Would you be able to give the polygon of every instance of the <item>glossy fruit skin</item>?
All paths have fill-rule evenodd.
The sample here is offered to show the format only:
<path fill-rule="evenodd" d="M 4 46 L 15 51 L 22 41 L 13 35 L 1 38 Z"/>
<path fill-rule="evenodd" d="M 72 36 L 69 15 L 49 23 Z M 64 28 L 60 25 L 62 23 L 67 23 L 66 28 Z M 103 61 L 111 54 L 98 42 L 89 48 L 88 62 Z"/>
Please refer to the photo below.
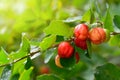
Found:
<path fill-rule="evenodd" d="M 61 68 L 63 68 L 63 67 L 60 62 L 60 56 L 58 55 L 56 55 L 55 60 L 56 67 L 57 66 Z"/>
<path fill-rule="evenodd" d="M 77 52 L 75 53 L 76 63 L 78 63 L 80 59 L 79 53 Z"/>
<path fill-rule="evenodd" d="M 76 26 L 74 30 L 74 36 L 79 39 L 82 40 L 86 40 L 88 37 L 88 31 L 89 33 L 88 26 L 85 24 L 80 24 Z"/>
<path fill-rule="evenodd" d="M 84 50 L 88 49 L 87 48 L 87 45 L 86 40 L 81 40 L 77 38 L 74 38 L 74 42 L 76 46 Z"/>
<path fill-rule="evenodd" d="M 103 28 L 99 27 L 98 27 L 91 29 L 89 32 L 89 38 L 93 44 L 99 44 L 105 41 L 106 37 L 106 34 Z"/>
<path fill-rule="evenodd" d="M 58 47 L 58 55 L 62 58 L 69 58 L 73 55 L 74 51 L 74 49 L 70 44 L 69 42 L 61 42 Z"/>

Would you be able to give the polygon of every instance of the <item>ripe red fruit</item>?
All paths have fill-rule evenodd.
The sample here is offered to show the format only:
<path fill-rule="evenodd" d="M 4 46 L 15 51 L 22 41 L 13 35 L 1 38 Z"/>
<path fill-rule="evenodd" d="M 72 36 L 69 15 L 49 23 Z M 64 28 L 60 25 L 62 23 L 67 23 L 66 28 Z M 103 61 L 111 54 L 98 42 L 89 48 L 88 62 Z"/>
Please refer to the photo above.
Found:
<path fill-rule="evenodd" d="M 45 66 L 41 66 L 40 69 L 40 74 L 47 74 L 51 71 L 49 71 L 49 67 Z"/>
<path fill-rule="evenodd" d="M 82 40 L 86 40 L 88 36 L 88 31 L 89 33 L 88 26 L 85 24 L 80 24 L 76 26 L 74 30 L 74 36 L 79 39 Z"/>
<path fill-rule="evenodd" d="M 58 55 L 62 58 L 70 58 L 72 55 L 74 51 L 74 49 L 70 44 L 69 42 L 61 42 L 58 47 Z"/>
<path fill-rule="evenodd" d="M 61 67 L 59 68 L 63 68 L 63 67 L 60 62 L 60 56 L 58 54 L 55 58 L 55 62 L 56 66 Z"/>
<path fill-rule="evenodd" d="M 76 46 L 84 50 L 88 49 L 87 48 L 86 40 L 81 40 L 77 38 L 75 38 L 74 41 Z"/>
<path fill-rule="evenodd" d="M 77 52 L 75 53 L 76 63 L 78 63 L 80 59 L 79 53 Z"/>
<path fill-rule="evenodd" d="M 105 41 L 106 37 L 106 34 L 104 29 L 100 27 L 98 27 L 91 29 L 89 32 L 89 37 L 92 43 L 95 44 L 99 44 Z"/>

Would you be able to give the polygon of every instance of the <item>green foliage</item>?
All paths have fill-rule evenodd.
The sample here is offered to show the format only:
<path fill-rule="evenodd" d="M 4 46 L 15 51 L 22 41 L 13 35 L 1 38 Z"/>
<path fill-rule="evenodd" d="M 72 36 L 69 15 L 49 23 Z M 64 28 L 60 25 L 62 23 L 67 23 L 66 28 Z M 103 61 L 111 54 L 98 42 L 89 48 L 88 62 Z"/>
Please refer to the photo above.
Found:
<path fill-rule="evenodd" d="M 52 57 L 56 52 L 56 49 L 52 48 L 50 49 L 48 49 L 45 53 L 45 58 L 44 63 L 48 63 Z"/>
<path fill-rule="evenodd" d="M 114 65 L 110 63 L 106 63 L 108 64 L 105 64 L 96 68 L 96 71 L 95 76 L 96 80 L 119 80 L 120 79 L 119 75 L 120 77 L 120 68 L 119 68 Z"/>
<path fill-rule="evenodd" d="M 73 32 L 71 28 L 62 21 L 52 21 L 50 24 L 44 31 L 46 34 L 51 34 L 63 36 L 67 37 L 71 37 L 73 34 Z"/>
<path fill-rule="evenodd" d="M 113 20 L 115 25 L 116 25 L 116 27 L 120 28 L 120 16 L 119 15 L 115 15 Z"/>
<path fill-rule="evenodd" d="M 50 47 L 55 43 L 56 39 L 56 35 L 51 35 L 47 37 L 42 40 L 42 42 L 40 42 L 40 49 L 43 51 Z"/>
<path fill-rule="evenodd" d="M 38 80 L 49 80 L 47 79 L 54 80 L 65 80 L 63 79 L 62 79 L 57 76 L 53 74 L 48 74 L 50 75 L 45 74 L 45 75 L 38 76 L 37 79 Z"/>
<path fill-rule="evenodd" d="M 28 39 L 24 36 L 22 38 L 22 42 L 20 48 L 17 52 L 14 52 L 8 56 L 14 60 L 15 59 L 17 59 L 27 55 L 28 53 L 29 55 L 30 49 L 30 44 Z"/>
<path fill-rule="evenodd" d="M 108 29 L 110 31 L 114 31 L 112 18 L 110 13 L 109 10 L 109 8 L 106 13 L 106 15 L 104 21 L 104 28 Z"/>
<path fill-rule="evenodd" d="M 95 18 L 94 19 L 94 14 L 90 8 L 83 16 L 82 19 L 82 21 L 87 21 L 85 22 L 93 23 Z"/>
<path fill-rule="evenodd" d="M 1 58 L 0 59 L 0 64 L 8 63 L 9 61 L 8 57 L 8 53 L 2 48 L 1 47 L 0 54 Z"/>
<path fill-rule="evenodd" d="M 62 66 L 66 68 L 70 68 L 74 66 L 72 65 L 75 65 L 76 61 L 74 56 L 71 57 L 66 59 L 67 58 L 61 58 L 60 61 Z M 67 63 L 67 64 L 66 65 L 66 63 Z"/>
<path fill-rule="evenodd" d="M 33 69 L 33 67 L 29 68 L 28 70 L 24 70 L 22 74 L 20 76 L 19 80 L 25 80 L 23 79 L 28 80 L 30 80 L 30 75 Z"/>
<path fill-rule="evenodd" d="M 114 35 L 116 36 L 112 36 L 109 42 L 110 45 L 113 46 L 120 46 L 120 35 Z"/>
<path fill-rule="evenodd" d="M 4 68 L 0 78 L 0 80 L 9 80 L 11 75 L 12 70 L 11 69 L 11 65 L 9 65 Z"/>

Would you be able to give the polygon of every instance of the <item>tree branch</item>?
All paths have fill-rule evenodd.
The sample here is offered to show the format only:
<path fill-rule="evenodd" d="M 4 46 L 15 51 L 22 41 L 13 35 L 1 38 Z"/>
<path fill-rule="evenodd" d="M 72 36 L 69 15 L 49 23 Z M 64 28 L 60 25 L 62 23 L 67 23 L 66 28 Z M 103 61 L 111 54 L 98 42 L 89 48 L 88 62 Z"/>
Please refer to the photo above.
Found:
<path fill-rule="evenodd" d="M 39 49 L 37 51 L 29 53 L 29 54 L 21 58 L 17 59 L 12 62 L 1 65 L 0 66 L 1 67 L 7 66 L 8 65 L 13 64 L 22 60 L 28 57 L 31 57 L 36 54 L 42 51 Z M 55 44 L 50 47 L 47 49 L 53 48 L 58 46 L 60 44 Z M 74 41 L 73 40 L 73 38 L 68 39 L 70 40 L 65 40 L 68 42 Z"/>

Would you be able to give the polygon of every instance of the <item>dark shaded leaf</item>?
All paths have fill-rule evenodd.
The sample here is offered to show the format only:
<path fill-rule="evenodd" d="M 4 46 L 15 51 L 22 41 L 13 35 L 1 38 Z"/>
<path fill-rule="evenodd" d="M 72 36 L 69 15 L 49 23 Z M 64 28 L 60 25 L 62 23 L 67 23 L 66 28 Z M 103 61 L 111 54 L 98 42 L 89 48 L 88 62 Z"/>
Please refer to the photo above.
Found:
<path fill-rule="evenodd" d="M 113 21 L 116 27 L 118 27 L 120 30 L 120 16 L 119 15 L 115 15 L 113 19 Z"/>
<path fill-rule="evenodd" d="M 49 49 L 46 51 L 44 63 L 48 63 L 50 59 L 51 59 L 54 54 L 56 50 L 55 48 L 50 48 L 52 49 Z"/>
<path fill-rule="evenodd" d="M 11 75 L 11 71 L 12 73 L 11 69 L 11 65 L 7 65 L 3 70 L 2 75 L 1 74 L 0 80 L 9 80 Z"/>
<path fill-rule="evenodd" d="M 120 80 L 120 68 L 119 68 L 116 66 L 110 63 L 107 63 L 107 64 L 97 67 L 96 70 L 95 76 L 96 80 Z"/>

